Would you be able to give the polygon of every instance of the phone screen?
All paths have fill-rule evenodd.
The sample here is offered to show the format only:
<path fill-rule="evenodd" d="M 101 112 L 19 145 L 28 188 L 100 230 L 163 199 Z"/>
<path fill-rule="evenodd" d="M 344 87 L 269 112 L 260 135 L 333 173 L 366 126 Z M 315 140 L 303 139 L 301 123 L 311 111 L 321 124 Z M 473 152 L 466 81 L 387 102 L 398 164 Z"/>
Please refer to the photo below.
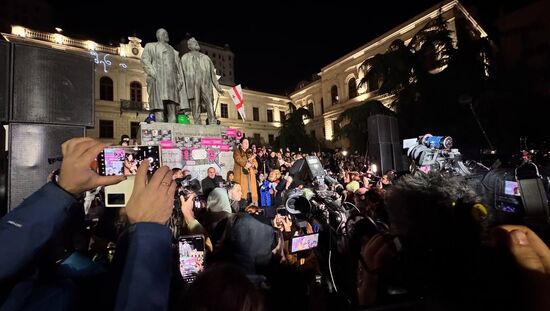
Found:
<path fill-rule="evenodd" d="M 185 282 L 192 283 L 196 278 L 198 274 L 204 270 L 205 244 L 205 239 L 203 235 L 192 235 L 190 236 L 181 236 L 179 239 L 179 251 L 180 273 Z"/>
<path fill-rule="evenodd" d="M 505 181 L 505 185 L 504 192 L 507 196 L 508 195 L 520 196 L 519 187 L 518 183 L 515 181 Z"/>
<path fill-rule="evenodd" d="M 143 160 L 147 160 L 150 162 L 149 173 L 152 174 L 160 167 L 161 163 L 159 146 L 123 146 L 106 147 L 98 156 L 98 163 L 99 173 L 104 176 L 121 175 L 134 175 L 137 173 L 137 169 Z"/>
<path fill-rule="evenodd" d="M 319 233 L 313 233 L 315 234 L 311 234 L 300 236 L 296 236 L 291 239 L 291 253 L 300 252 L 300 251 L 309 250 L 314 248 L 318 246 Z"/>

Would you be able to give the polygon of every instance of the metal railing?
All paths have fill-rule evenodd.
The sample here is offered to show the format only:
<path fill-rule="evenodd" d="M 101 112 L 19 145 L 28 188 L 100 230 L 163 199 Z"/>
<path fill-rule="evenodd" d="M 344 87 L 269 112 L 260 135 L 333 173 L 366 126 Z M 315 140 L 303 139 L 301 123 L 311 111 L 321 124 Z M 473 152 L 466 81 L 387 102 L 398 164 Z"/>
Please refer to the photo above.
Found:
<path fill-rule="evenodd" d="M 146 102 L 138 101 L 134 101 L 122 99 L 120 102 L 120 108 L 121 112 L 126 111 L 147 111 L 149 107 L 148 103 Z"/>

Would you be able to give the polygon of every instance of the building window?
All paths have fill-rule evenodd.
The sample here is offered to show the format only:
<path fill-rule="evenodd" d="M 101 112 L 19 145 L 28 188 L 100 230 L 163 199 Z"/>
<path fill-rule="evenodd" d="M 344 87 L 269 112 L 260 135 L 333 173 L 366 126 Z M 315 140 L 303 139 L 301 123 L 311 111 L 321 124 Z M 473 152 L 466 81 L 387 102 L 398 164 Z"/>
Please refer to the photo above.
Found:
<path fill-rule="evenodd" d="M 110 138 L 110 139 L 114 138 L 114 121 L 110 120 L 99 120 L 99 137 L 102 138 Z"/>
<path fill-rule="evenodd" d="M 255 146 L 260 146 L 261 144 L 261 135 L 259 133 L 255 133 L 253 134 L 254 138 L 254 143 L 257 145 Z"/>
<path fill-rule="evenodd" d="M 286 116 L 284 111 L 280 111 L 280 122 L 284 122 L 286 120 Z"/>
<path fill-rule="evenodd" d="M 259 108 L 255 107 L 253 107 L 253 120 L 255 121 L 259 121 Z"/>
<path fill-rule="evenodd" d="M 268 141 L 270 145 L 273 145 L 274 141 L 274 135 L 272 134 L 268 134 Z"/>
<path fill-rule="evenodd" d="M 221 106 L 221 117 L 224 118 L 228 118 L 228 105 L 222 103 Z"/>
<path fill-rule="evenodd" d="M 130 122 L 130 137 L 133 139 L 137 139 L 138 134 L 139 132 L 140 126 L 140 122 Z"/>
<path fill-rule="evenodd" d="M 331 88 L 331 102 L 333 105 L 338 103 L 339 98 L 338 95 L 338 89 L 336 85 L 333 85 Z"/>
<path fill-rule="evenodd" d="M 113 81 L 111 78 L 107 77 L 101 77 L 100 80 L 100 100 L 111 101 L 113 101 Z"/>
<path fill-rule="evenodd" d="M 273 110 L 271 109 L 267 109 L 267 122 L 273 122 Z"/>
<path fill-rule="evenodd" d="M 142 102 L 142 87 L 140 83 L 136 81 L 134 81 L 130 83 L 130 101 L 135 102 Z"/>
<path fill-rule="evenodd" d="M 351 99 L 357 97 L 358 94 L 357 91 L 356 79 L 354 78 L 353 78 L 349 80 L 348 85 L 348 90 L 349 98 Z"/>
<path fill-rule="evenodd" d="M 311 117 L 315 116 L 314 115 L 314 106 L 313 102 L 309 102 L 307 106 L 307 108 L 310 113 Z"/>
<path fill-rule="evenodd" d="M 324 110 L 324 101 L 322 97 L 320 101 L 321 108 L 321 112 L 323 115 L 325 111 Z"/>

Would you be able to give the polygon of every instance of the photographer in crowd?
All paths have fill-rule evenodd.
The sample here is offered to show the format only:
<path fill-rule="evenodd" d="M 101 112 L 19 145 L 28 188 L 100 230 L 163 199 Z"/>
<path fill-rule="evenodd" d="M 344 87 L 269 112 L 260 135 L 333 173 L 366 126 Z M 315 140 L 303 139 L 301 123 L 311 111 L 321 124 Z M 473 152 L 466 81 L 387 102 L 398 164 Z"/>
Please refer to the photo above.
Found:
<path fill-rule="evenodd" d="M 407 291 L 412 300 L 423 297 L 421 302 L 426 309 L 441 310 L 486 309 L 516 310 L 521 308 L 519 277 L 511 257 L 503 251 L 487 245 L 484 238 L 487 234 L 484 222 L 487 216 L 487 210 L 480 202 L 476 194 L 462 178 L 446 178 L 434 173 L 428 174 L 421 173 L 403 177 L 388 192 L 385 199 L 389 215 L 391 234 L 378 233 L 363 246 L 358 272 L 358 299 L 361 304 L 379 303 L 390 298 L 386 288 L 395 282 Z M 396 270 L 400 272 L 401 280 L 391 279 Z"/>
<path fill-rule="evenodd" d="M 117 183 L 127 178 L 123 176 L 100 176 L 89 168 L 90 164 L 81 159 L 89 159 L 90 163 L 106 145 L 90 138 L 76 138 L 62 144 L 63 160 L 58 184 L 48 183 L 32 195 L 13 211 L 2 218 L 0 226 L 0 244 L 2 248 L 0 279 L 5 299 L 3 306 L 6 310 L 35 309 L 63 309 L 75 307 L 78 290 L 70 280 L 42 279 L 40 274 L 34 273 L 36 267 L 40 266 L 41 254 L 50 239 L 69 218 L 73 209 L 83 208 L 76 201 L 84 191 L 98 187 Z M 170 168 L 161 167 L 147 183 L 148 164 L 146 160 L 138 170 L 133 193 L 125 209 L 131 226 L 119 244 L 124 245 L 116 255 L 113 276 L 120 275 L 116 297 L 115 309 L 120 310 L 150 309 L 163 309 L 167 306 L 169 281 L 171 273 L 169 268 L 170 256 L 170 231 L 163 225 L 171 214 L 173 193 L 175 189 Z M 145 284 L 155 284 L 151 289 Z"/>

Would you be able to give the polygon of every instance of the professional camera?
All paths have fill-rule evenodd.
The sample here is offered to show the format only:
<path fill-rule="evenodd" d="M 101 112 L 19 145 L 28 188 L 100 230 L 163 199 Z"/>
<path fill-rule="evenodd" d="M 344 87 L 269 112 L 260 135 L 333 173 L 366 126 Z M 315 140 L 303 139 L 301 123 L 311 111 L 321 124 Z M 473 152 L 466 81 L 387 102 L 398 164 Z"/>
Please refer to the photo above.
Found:
<path fill-rule="evenodd" d="M 475 182 L 479 185 L 478 191 L 490 209 L 491 213 L 491 222 L 498 224 L 523 224 L 535 229 L 547 230 L 550 219 L 550 209 L 548 204 L 550 189 L 550 177 L 544 172 L 539 171 L 539 167 L 533 162 L 528 159 L 515 168 L 502 168 L 494 169 L 485 174 Z"/>
<path fill-rule="evenodd" d="M 420 171 L 427 173 L 431 171 L 435 171 L 450 176 L 467 176 L 472 174 L 476 164 L 470 162 L 464 163 L 462 160 L 462 156 L 458 149 L 453 148 L 453 141 L 451 137 L 447 136 L 433 136 L 429 133 L 418 138 L 415 144 L 409 147 L 407 154 L 411 161 L 410 171 L 413 173 Z M 405 146 L 408 140 L 404 141 Z"/>
<path fill-rule="evenodd" d="M 346 235 L 346 223 L 351 212 L 353 212 L 353 207 L 345 203 L 344 190 L 343 186 L 334 179 L 326 174 L 318 158 L 314 156 L 309 156 L 296 162 L 289 170 L 294 179 L 305 185 L 304 189 L 295 188 L 289 191 L 285 194 L 285 207 L 290 214 L 297 215 L 305 219 L 315 219 L 329 228 L 338 235 Z"/>
<path fill-rule="evenodd" d="M 200 182 L 196 179 L 192 179 L 192 175 L 185 176 L 187 177 L 175 179 L 177 186 L 176 196 L 178 199 L 180 195 L 183 195 L 187 200 L 187 198 L 191 192 L 196 194 L 197 196 L 201 194 L 201 186 Z"/>

